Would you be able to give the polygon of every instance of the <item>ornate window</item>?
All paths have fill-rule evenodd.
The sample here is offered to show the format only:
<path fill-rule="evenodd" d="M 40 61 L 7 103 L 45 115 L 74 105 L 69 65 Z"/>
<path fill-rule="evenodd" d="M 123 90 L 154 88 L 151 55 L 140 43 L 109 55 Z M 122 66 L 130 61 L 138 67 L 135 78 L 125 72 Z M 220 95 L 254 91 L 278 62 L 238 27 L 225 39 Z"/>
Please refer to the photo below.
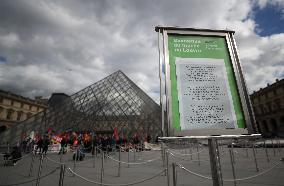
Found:
<path fill-rule="evenodd" d="M 7 117 L 6 118 L 7 120 L 11 120 L 12 119 L 12 115 L 14 111 L 11 109 L 10 108 L 7 112 Z"/>
<path fill-rule="evenodd" d="M 21 112 L 17 112 L 17 121 L 20 121 L 22 116 L 22 112 L 20 111 Z"/>

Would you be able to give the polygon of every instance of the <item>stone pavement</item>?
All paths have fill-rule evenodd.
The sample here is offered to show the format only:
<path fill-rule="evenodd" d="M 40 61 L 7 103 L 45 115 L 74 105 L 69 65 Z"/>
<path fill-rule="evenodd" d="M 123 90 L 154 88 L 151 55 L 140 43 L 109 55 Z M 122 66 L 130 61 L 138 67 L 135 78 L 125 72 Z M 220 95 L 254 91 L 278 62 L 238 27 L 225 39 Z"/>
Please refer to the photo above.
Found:
<path fill-rule="evenodd" d="M 121 152 L 121 161 L 126 163 L 121 163 L 120 176 L 118 176 L 118 167 L 119 152 L 113 153 L 110 158 L 106 158 L 104 164 L 104 174 L 103 183 L 108 184 L 122 184 L 124 185 L 145 180 L 144 182 L 134 185 L 139 186 L 162 186 L 167 185 L 167 176 L 163 173 L 153 177 L 164 169 L 163 162 L 161 158 L 161 151 L 144 151 L 142 152 Z M 284 156 L 284 148 L 280 149 L 267 148 L 269 161 L 267 158 L 265 148 L 256 148 L 257 165 L 260 171 L 256 173 L 256 167 L 253 156 L 252 149 L 234 148 L 235 165 L 236 175 L 237 178 L 245 178 L 259 174 L 257 177 L 245 180 L 237 181 L 238 186 L 284 186 L 284 162 L 278 160 Z M 196 149 L 191 150 L 189 149 L 181 149 L 183 150 L 172 149 L 169 154 L 169 171 L 170 185 L 173 185 L 172 180 L 172 162 L 180 164 L 190 171 L 194 172 L 197 176 L 177 167 L 177 186 L 205 186 L 212 185 L 212 181 L 206 177 L 211 177 L 209 157 L 207 147 L 204 146 L 199 149 L 201 153 L 197 153 Z M 34 162 L 32 172 L 32 176 L 29 176 L 32 154 L 26 156 L 14 166 L 3 166 L 3 161 L 0 162 L 0 186 L 9 185 L 26 182 L 24 185 L 30 186 L 35 185 L 39 167 L 39 156 L 37 155 Z M 93 182 L 100 182 L 101 176 L 102 159 L 100 155 L 92 157 L 90 154 L 86 154 L 85 160 L 76 162 L 75 167 L 72 158 L 72 152 L 62 156 L 62 162 L 65 162 L 67 168 L 70 168 L 79 175 Z M 49 153 L 44 159 L 41 173 L 40 186 L 59 185 L 59 175 L 60 171 L 59 166 L 56 162 L 60 162 L 60 155 L 53 153 Z M 223 180 L 233 179 L 230 157 L 228 147 L 220 148 Z M 77 186 L 98 185 L 87 181 L 74 175 L 66 169 L 64 180 L 64 186 Z M 233 181 L 230 182 L 224 181 L 224 185 L 229 186 L 234 185 Z M 136 163 L 128 166 L 128 154 L 129 156 L 129 162 Z M 270 170 L 275 164 L 279 165 Z M 193 153 L 192 155 L 182 155 Z M 30 180 L 36 180 L 31 182 Z"/>

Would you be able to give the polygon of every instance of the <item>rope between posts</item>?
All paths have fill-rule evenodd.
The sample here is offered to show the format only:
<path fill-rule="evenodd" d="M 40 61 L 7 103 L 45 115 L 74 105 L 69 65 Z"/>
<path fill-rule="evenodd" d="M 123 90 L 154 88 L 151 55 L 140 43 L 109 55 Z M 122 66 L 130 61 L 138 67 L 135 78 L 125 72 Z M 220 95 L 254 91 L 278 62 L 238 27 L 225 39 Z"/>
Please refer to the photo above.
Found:
<path fill-rule="evenodd" d="M 254 178 L 262 175 L 270 171 L 282 163 L 281 161 L 280 163 L 276 164 L 270 168 L 258 174 L 244 178 L 240 178 L 236 179 L 235 180 L 236 181 L 242 181 Z M 223 181 L 230 182 L 234 182 L 234 181 L 234 179 L 223 179 Z"/>
<path fill-rule="evenodd" d="M 78 150 L 78 151 L 86 156 L 90 156 L 88 157 L 94 156 L 89 154 L 88 154 L 84 152 L 79 149 Z"/>
<path fill-rule="evenodd" d="M 180 155 L 181 156 L 185 156 L 198 154 L 204 151 L 206 149 L 204 149 L 200 151 L 188 154 L 179 153 L 172 150 L 168 149 L 168 151 L 173 153 L 176 154 Z"/>
<path fill-rule="evenodd" d="M 60 165 L 66 164 L 52 159 L 47 156 L 46 157 L 47 159 L 52 162 Z"/>
<path fill-rule="evenodd" d="M 10 184 L 1 184 L 0 186 L 8 186 L 19 185 L 29 183 L 34 181 L 38 179 L 38 178 L 34 178 L 34 179 L 23 182 Z M 48 176 L 52 174 L 58 169 L 60 168 L 58 167 L 56 168 L 50 172 L 45 175 L 41 176 L 40 179 L 41 179 Z"/>
<path fill-rule="evenodd" d="M 181 157 L 179 157 L 170 152 L 169 153 L 169 154 L 176 158 L 186 161 L 199 162 L 207 162 L 211 160 L 205 160 L 207 159 L 203 160 L 191 160 L 185 159 Z"/>
<path fill-rule="evenodd" d="M 258 174 L 251 176 L 243 178 L 239 178 L 234 180 L 235 179 L 223 179 L 223 181 L 230 182 L 238 181 L 242 181 L 254 178 L 262 175 L 270 171 L 282 163 L 281 161 L 280 163 L 276 164 L 270 168 Z M 206 179 L 212 180 L 212 178 L 210 177 L 204 176 L 200 174 L 194 172 L 187 169 L 182 165 L 181 164 L 177 164 L 179 168 L 180 168 L 196 176 Z"/>
<path fill-rule="evenodd" d="M 127 186 L 141 183 L 152 179 L 160 175 L 164 172 L 165 172 L 166 169 L 163 170 L 152 176 L 148 178 L 143 179 L 135 182 L 124 184 L 125 183 L 117 184 L 110 184 L 98 182 L 91 180 L 80 175 L 76 173 L 69 167 L 68 168 L 68 169 L 71 173 L 87 182 L 100 185 L 109 186 Z"/>
<path fill-rule="evenodd" d="M 160 159 L 161 157 L 155 159 L 147 160 L 143 162 L 133 162 L 127 163 L 129 162 L 120 161 L 110 156 L 108 156 L 111 160 L 125 164 L 133 165 L 146 164 Z"/>
<path fill-rule="evenodd" d="M 195 175 L 195 176 L 210 180 L 212 180 L 212 178 L 210 177 L 204 176 L 202 175 L 189 170 L 182 165 L 181 164 L 177 164 L 179 168 L 180 168 L 186 171 L 187 172 L 189 172 L 191 174 Z"/>

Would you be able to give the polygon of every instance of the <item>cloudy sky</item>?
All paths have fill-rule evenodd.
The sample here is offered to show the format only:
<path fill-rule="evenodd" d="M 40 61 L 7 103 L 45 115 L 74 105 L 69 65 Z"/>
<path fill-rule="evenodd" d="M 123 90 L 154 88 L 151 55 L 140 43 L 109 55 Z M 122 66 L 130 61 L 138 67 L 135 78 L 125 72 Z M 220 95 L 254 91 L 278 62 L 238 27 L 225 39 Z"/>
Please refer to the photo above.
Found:
<path fill-rule="evenodd" d="M 219 0 L 114 0 L 22 0 L 1 0 L 0 7 L 0 89 L 14 92 L 18 94 L 32 98 L 39 95 L 49 97 L 52 92 L 64 92 L 68 94 L 72 94 L 89 85 L 120 69 L 136 83 L 158 103 L 159 96 L 157 33 L 153 30 L 156 25 L 206 28 L 217 29 L 228 29 L 237 31 L 235 35 L 249 91 L 257 90 L 261 87 L 265 87 L 267 83 L 273 83 L 276 78 L 283 79 L 284 75 L 284 0 L 258 1 L 232 0 L 227 1 Z"/>

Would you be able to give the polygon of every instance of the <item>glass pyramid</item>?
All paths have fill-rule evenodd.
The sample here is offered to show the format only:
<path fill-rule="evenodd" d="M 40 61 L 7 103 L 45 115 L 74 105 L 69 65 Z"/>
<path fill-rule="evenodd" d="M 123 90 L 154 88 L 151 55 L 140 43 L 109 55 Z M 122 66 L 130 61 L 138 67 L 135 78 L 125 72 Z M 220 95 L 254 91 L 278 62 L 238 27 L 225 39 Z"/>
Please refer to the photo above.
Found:
<path fill-rule="evenodd" d="M 98 131 L 110 131 L 116 128 L 120 136 L 130 137 L 135 133 L 137 133 L 142 137 L 149 135 L 152 139 L 161 134 L 161 114 L 160 106 L 156 103 L 121 71 L 118 71 L 87 87 L 67 98 L 60 104 L 50 107 L 44 111 L 39 113 L 24 121 L 16 126 L 11 128 L 0 134 L 0 141 L 3 143 L 9 142 L 10 144 L 14 144 L 19 141 L 28 136 L 31 132 L 37 134 L 42 135 L 49 129 L 58 133 L 66 131 L 94 131 L 95 133 Z"/>

